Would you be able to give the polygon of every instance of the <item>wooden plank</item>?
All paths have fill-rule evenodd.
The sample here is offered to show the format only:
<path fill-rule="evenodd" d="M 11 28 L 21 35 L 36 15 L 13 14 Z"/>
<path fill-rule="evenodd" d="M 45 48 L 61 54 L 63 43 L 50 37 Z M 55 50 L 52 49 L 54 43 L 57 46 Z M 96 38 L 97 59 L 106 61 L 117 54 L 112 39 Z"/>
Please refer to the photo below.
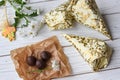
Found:
<path fill-rule="evenodd" d="M 64 50 L 65 53 L 68 57 L 73 71 L 72 75 L 84 74 L 91 73 L 92 73 L 92 71 L 90 67 L 88 65 L 79 54 L 76 50 L 75 48 L 71 47 L 65 47 Z M 4 57 L 0 57 L 0 66 L 1 64 L 0 69 L 0 75 L 4 75 L 1 79 L 4 80 L 6 80 L 10 78 L 10 80 L 13 76 L 14 77 L 13 80 L 19 80 L 19 79 L 16 72 L 15 71 L 13 63 L 10 57 L 11 56 L 8 56 Z M 114 49 L 115 51 L 113 54 L 110 65 L 105 69 L 102 69 L 104 70 L 102 71 L 107 70 L 113 69 L 118 67 L 119 69 L 120 63 L 119 65 L 120 59 L 119 55 L 120 57 L 119 51 L 120 53 L 120 49 L 116 48 Z M 79 75 L 76 79 L 76 75 L 75 77 L 75 79 L 73 75 L 73 77 L 67 77 L 64 79 L 63 80 L 72 79 L 70 80 L 74 79 L 72 80 L 78 79 L 78 77 L 82 77 L 80 76 Z M 104 72 L 99 72 L 101 73 L 95 73 L 95 76 L 97 75 L 96 74 L 102 75 Z M 4 76 L 7 75 L 9 74 L 11 74 L 7 77 Z M 103 78 L 104 77 L 100 77 L 102 78 L 98 78 L 101 79 Z M 97 77 L 93 77 L 93 78 L 97 78 Z M 59 79 L 61 80 L 63 79 Z"/>
<path fill-rule="evenodd" d="M 105 9 L 103 13 L 102 11 L 100 12 L 103 14 L 109 14 L 110 12 L 109 13 L 108 8 L 106 11 L 106 8 L 110 7 L 111 6 L 107 4 L 112 4 L 117 5 L 116 7 L 112 7 L 109 9 L 114 8 L 116 8 L 111 10 L 110 11 L 114 13 L 114 11 L 113 10 L 117 9 L 115 10 L 119 11 L 120 7 L 119 9 L 119 4 L 117 4 L 117 1 L 119 0 L 112 1 L 114 0 L 105 1 L 101 0 L 97 0 L 98 5 L 100 8 L 100 10 L 104 10 L 102 9 Z M 63 1 L 59 0 L 56 0 L 58 1 L 44 2 L 40 3 L 32 4 L 32 6 L 38 8 L 39 7 L 40 8 L 44 8 L 45 10 L 45 12 L 47 12 L 59 5 L 65 1 L 61 0 Z M 13 9 L 9 8 L 8 13 L 8 14 L 12 14 L 13 13 Z M 111 17 L 110 18 L 111 19 L 106 19 L 109 17 L 109 16 L 105 19 L 107 20 L 111 20 L 112 17 L 113 18 L 117 16 L 118 17 L 119 15 L 116 15 Z M 110 22 L 116 21 L 115 22 L 117 21 L 115 20 L 120 18 L 114 18 L 116 19 Z M 102 5 L 103 3 L 107 5 Z M 82 26 L 84 25 L 80 25 L 78 26 Z M 55 5 L 50 5 L 53 4 Z M 115 25 L 114 23 L 113 25 Z M 36 1 L 37 0 L 35 0 L 35 1 Z M 110 3 L 108 3 L 108 2 L 109 2 Z M 36 7 L 36 5 L 37 5 L 37 6 Z M 49 5 L 49 6 L 48 7 L 48 5 Z M 2 11 L 1 12 L 2 14 Z M 107 11 L 108 11 L 108 12 L 107 13 Z M 117 11 L 115 11 L 115 12 L 116 12 Z"/>
<path fill-rule="evenodd" d="M 120 4 L 119 0 L 96 0 L 97 3 L 99 8 L 100 8 L 101 15 L 102 14 L 119 14 L 120 12 L 120 7 L 119 9 L 120 5 Z M 37 5 L 39 7 L 44 7 L 50 10 L 63 3 L 68 0 L 32 0 L 29 2 L 34 3 L 30 5 L 35 5 L 36 6 Z M 7 12 L 12 12 L 12 10 L 11 10 Z M 7 7 L 12 8 L 10 6 Z M 55 5 L 50 5 L 53 4 Z M 55 7 L 52 7 L 53 6 Z"/>
<path fill-rule="evenodd" d="M 107 24 L 113 38 L 113 39 L 120 38 L 120 35 L 118 33 L 120 32 L 120 28 L 119 30 L 120 26 L 119 28 L 120 22 L 119 24 L 120 14 L 114 14 L 112 15 L 104 15 L 104 19 L 106 19 Z"/>
<path fill-rule="evenodd" d="M 71 76 L 67 77 L 58 79 L 52 79 L 55 80 L 119 80 L 120 76 L 119 77 L 120 73 L 120 69 L 116 69 L 114 70 L 108 71 L 110 70 L 101 72 L 90 73 L 82 75 L 80 74 L 81 75 Z"/>
<path fill-rule="evenodd" d="M 52 79 L 53 80 L 119 80 L 120 69 L 114 69 L 116 70 L 111 70 L 100 72 L 91 73 L 85 74 L 81 74 L 73 76 L 65 77 L 64 78 Z M 0 73 L 1 80 L 23 80 L 21 79 L 20 79 L 18 75 L 16 74 L 18 73 L 12 72 L 9 72 L 5 73 Z"/>
<path fill-rule="evenodd" d="M 45 2 L 56 1 L 54 0 L 25 0 L 27 1 L 27 5 L 32 4 L 40 3 Z M 10 5 L 7 1 L 7 6 L 10 7 Z"/>
<path fill-rule="evenodd" d="M 80 24 L 76 24 L 74 25 L 75 27 L 71 29 L 69 29 L 58 31 L 49 31 L 47 27 L 46 29 L 47 26 L 46 26 L 43 28 L 42 29 L 39 34 L 41 34 L 37 37 L 38 39 L 40 35 L 40 37 L 44 35 L 45 36 L 44 32 L 45 33 L 48 33 L 45 35 L 60 35 L 60 33 L 68 33 L 72 34 L 83 35 L 93 37 L 99 38 L 104 40 L 107 38 L 96 31 L 93 31 L 93 30 L 86 27 Z M 107 22 L 110 29 L 111 33 L 113 36 L 113 38 L 120 38 L 120 35 L 118 34 L 120 30 L 119 28 L 119 24 L 120 14 L 115 14 L 117 15 L 106 15 L 105 18 Z M 45 4 L 41 3 L 32 4 L 33 7 L 37 7 L 38 9 L 38 7 L 43 8 L 43 6 L 45 10 L 44 14 L 45 13 L 49 11 L 57 6 L 62 3 L 62 0 L 59 4 L 58 1 L 52 1 L 50 2 L 45 2 L 43 3 Z M 8 14 L 10 14 L 9 16 L 11 20 L 11 18 L 15 17 L 14 16 L 12 17 L 11 13 L 12 15 L 14 11 L 12 8 L 8 8 Z M 8 41 L 3 38 L 0 37 L 1 44 L 2 43 L 9 43 Z M 4 11 L 0 10 L 0 14 L 1 13 Z M 55 5 L 50 5 L 50 4 L 54 4 Z M 49 9 L 48 7 L 49 4 Z M 39 19 L 41 18 L 40 16 Z M 12 20 L 13 22 L 13 19 Z M 60 38 L 61 40 L 61 37 Z"/>
<path fill-rule="evenodd" d="M 89 72 L 93 72 L 92 71 L 91 69 L 88 65 L 83 59 L 74 47 L 70 46 L 72 47 L 64 47 L 64 51 L 65 53 L 68 57 L 73 71 L 72 75 L 80 74 Z M 120 67 L 120 62 L 119 64 L 120 60 L 120 59 L 119 55 L 120 57 L 119 51 L 120 53 L 119 42 L 120 40 L 116 40 L 112 41 L 108 41 L 106 42 L 110 45 L 108 46 L 111 46 L 114 50 L 111 60 L 110 65 L 105 69 L 102 70 L 107 70 Z M 0 57 L 0 66 L 1 64 L 0 69 L 0 73 L 3 73 L 4 71 L 4 73 L 13 71 L 14 72 L 15 71 L 14 66 L 10 57 L 11 56 L 6 56 L 4 57 Z M 10 66 L 5 66 L 8 65 Z"/>
<path fill-rule="evenodd" d="M 17 38 L 17 40 L 13 42 L 10 42 L 6 39 L 0 36 L 0 50 L 1 54 L 0 55 L 4 55 L 9 54 L 9 51 L 15 48 L 16 48 L 30 44 L 32 44 L 32 43 L 40 41 L 53 35 L 57 35 L 62 45 L 62 46 L 66 46 L 71 45 L 60 35 L 63 33 L 74 34 L 78 35 L 82 35 L 91 37 L 95 37 L 101 39 L 106 40 L 107 38 L 98 32 L 91 29 L 80 24 L 77 23 L 73 25 L 76 26 L 70 29 L 62 30 L 54 31 L 50 31 L 47 26 L 43 27 L 40 31 L 38 36 L 35 38 L 27 39 Z M 114 39 L 119 38 L 120 38 L 120 35 L 118 34 L 120 31 L 120 26 L 119 28 L 120 22 L 119 24 L 120 18 L 120 14 L 115 14 L 117 15 L 106 15 L 105 17 L 110 29 Z M 59 4 L 58 1 L 52 1 L 50 2 L 46 2 L 34 4 L 32 4 L 32 6 L 37 7 L 43 8 L 43 6 L 45 10 L 44 13 L 45 13 L 49 11 L 57 6 L 61 3 L 62 3 L 62 0 Z M 8 8 L 9 10 L 8 9 L 8 14 L 10 14 L 14 13 L 12 12 L 13 10 L 12 8 Z M 39 16 L 37 20 L 39 20 L 43 17 Z M 51 4 L 55 4 L 56 5 L 51 5 Z M 13 18 L 12 16 L 10 19 Z M 2 13 L 1 11 L 0 13 Z M 12 15 L 8 15 L 10 16 Z"/>
<path fill-rule="evenodd" d="M 53 0 L 29 0 L 30 3 L 33 3 L 44 2 L 55 1 Z"/>
<path fill-rule="evenodd" d="M 103 14 L 114 13 L 119 12 L 120 14 L 120 7 L 119 9 L 120 5 L 120 1 L 118 0 L 96 0 L 97 3 L 99 8 L 100 8 L 101 13 Z M 64 1 L 68 1 L 66 0 L 30 0 L 30 3 L 35 3 L 47 1 L 57 1 L 58 3 Z M 103 6 L 103 4 L 104 4 L 104 5 Z"/>
<path fill-rule="evenodd" d="M 100 8 L 100 12 L 103 14 L 107 14 L 119 12 L 120 14 L 120 7 L 119 9 L 120 5 L 120 1 L 118 0 L 96 0 L 97 3 L 99 8 Z"/>
<path fill-rule="evenodd" d="M 89 66 L 87 64 L 82 58 L 78 52 L 77 52 L 75 48 L 71 47 L 65 47 L 64 50 L 65 53 L 68 57 L 71 65 L 73 70 L 73 74 L 77 74 L 80 72 L 78 71 L 83 72 L 90 71 L 91 70 Z M 11 71 L 15 71 L 13 63 L 10 57 L 11 56 L 6 56 L 4 57 L 0 57 L 0 66 L 1 64 L 0 69 L 0 73 L 6 72 L 9 71 L 7 72 Z M 10 66 L 5 66 L 8 64 Z M 77 67 L 78 69 L 76 69 Z M 77 70 L 79 69 L 79 71 Z M 79 63 L 81 64 L 78 64 Z M 84 68 L 85 67 L 87 68 Z M 83 68 L 85 69 L 82 69 Z"/>
<path fill-rule="evenodd" d="M 47 38 L 48 37 L 52 36 L 53 35 L 57 35 L 57 36 L 59 39 L 62 46 L 65 46 L 72 45 L 65 39 L 64 38 L 61 34 L 62 33 L 68 33 L 72 34 L 72 33 L 77 35 L 92 36 L 90 37 L 96 36 L 97 38 L 101 38 L 102 39 L 100 35 L 97 35 L 100 33 L 97 34 L 93 32 L 93 34 L 89 34 L 92 32 L 88 30 L 88 33 L 83 33 L 85 32 L 81 30 L 81 31 L 75 29 L 67 30 L 62 31 L 64 32 L 60 31 L 50 31 L 48 30 L 48 32 L 43 32 L 46 30 L 47 30 L 46 26 L 43 30 L 42 29 L 40 33 L 37 37 L 33 38 L 25 39 L 19 38 L 18 40 L 11 42 L 10 42 L 6 39 L 5 39 L 2 37 L 0 37 L 0 50 L 1 54 L 0 55 L 4 55 L 9 54 L 10 50 L 21 47 L 27 45 L 29 45 L 33 43 L 38 42 Z M 120 42 L 119 38 L 118 40 L 113 40 L 113 42 L 108 44 L 113 44 L 111 45 L 115 47 L 119 47 L 119 46 L 115 44 L 119 44 L 119 40 Z M 119 31 L 119 29 L 116 29 L 116 31 Z M 118 33 L 115 34 L 118 36 L 120 36 L 120 35 L 117 35 Z"/>
<path fill-rule="evenodd" d="M 96 0 L 101 12 L 105 18 L 107 22 L 113 36 L 114 40 L 112 41 L 109 40 L 105 42 L 109 43 L 107 44 L 110 46 L 114 49 L 113 56 L 112 56 L 110 65 L 105 69 L 102 70 L 102 72 L 93 73 L 91 69 L 88 65 L 83 59 L 77 51 L 72 46 L 68 47 L 64 47 L 64 51 L 65 53 L 68 57 L 73 71 L 72 76 L 67 77 L 59 79 L 53 79 L 56 80 L 95 80 L 119 80 L 120 69 L 116 69 L 116 68 L 120 68 L 120 53 L 119 55 L 120 49 L 120 34 L 119 36 L 120 29 L 119 24 L 120 26 L 119 20 L 120 22 L 120 1 L 118 0 Z M 42 40 L 53 35 L 57 35 L 57 36 L 59 39 L 62 46 L 67 46 L 72 45 L 59 34 L 66 33 L 80 35 L 95 37 L 100 39 L 107 40 L 107 38 L 101 34 L 96 31 L 93 31 L 93 30 L 83 26 L 83 25 L 75 23 L 75 27 L 71 29 L 64 30 L 58 31 L 50 31 L 46 26 L 40 31 L 38 36 L 34 38 L 28 39 L 17 38 L 17 40 L 13 42 L 9 42 L 9 41 L 0 36 L 0 56 L 9 54 L 10 50 L 27 45 L 29 45 L 31 44 Z M 21 80 L 18 76 L 14 68 L 14 65 L 10 57 L 11 56 L 3 56 L 5 57 L 0 57 L 0 74 L 1 80 Z M 50 0 L 50 2 L 47 1 L 49 0 L 31 0 L 31 5 L 35 8 L 41 8 L 45 10 L 43 14 L 49 11 L 54 8 L 60 4 L 64 2 L 64 0 L 58 0 L 54 1 Z M 8 12 L 10 19 L 14 17 L 11 17 L 13 14 L 13 9 L 11 8 L 7 8 L 9 9 Z M 36 19 L 39 20 L 42 18 L 41 16 Z M 0 8 L 0 13 L 2 13 L 2 11 Z M 115 70 L 110 70 L 113 69 Z M 2 15 L 1 17 L 3 17 Z M 45 1 L 47 2 L 44 2 Z"/>
<path fill-rule="evenodd" d="M 4 55 L 9 54 L 9 51 L 13 49 L 18 48 L 23 46 L 32 44 L 33 43 L 38 42 L 47 38 L 54 35 L 58 35 L 57 36 L 59 39 L 62 46 L 67 46 L 71 44 L 65 40 L 63 36 L 60 34 L 65 33 L 72 34 L 81 35 L 93 37 L 97 36 L 95 37 L 100 39 L 104 39 L 100 37 L 103 35 L 100 36 L 98 32 L 95 33 L 93 30 L 93 32 L 88 29 L 84 30 L 85 29 L 80 30 L 81 28 L 85 28 L 86 27 L 82 27 L 79 29 L 78 27 L 79 30 L 74 29 L 61 31 L 51 31 L 47 30 L 49 31 L 47 32 L 44 31 L 48 29 L 45 27 L 44 29 L 40 31 L 40 33 L 37 37 L 33 38 L 26 39 L 18 38 L 16 41 L 10 42 L 6 39 L 5 39 L 2 37 L 0 37 L 0 50 L 1 54 L 0 55 Z M 120 30 L 120 29 L 118 29 L 116 28 L 116 30 L 114 30 L 115 28 L 113 28 L 114 31 L 118 31 Z M 116 33 L 112 34 L 115 35 L 119 37 L 120 35 L 116 35 L 119 33 L 114 34 Z M 116 44 L 119 44 L 119 40 L 118 38 L 117 42 L 118 41 Z M 117 47 L 116 45 L 115 46 L 113 42 L 112 46 Z M 86 32 L 84 31 L 88 31 L 88 33 Z M 115 42 L 116 42 L 116 41 L 112 41 Z M 91 33 L 93 34 L 90 34 Z"/>
<path fill-rule="evenodd" d="M 88 65 L 79 54 L 75 49 L 71 47 L 66 47 L 68 48 L 64 48 L 64 50 L 69 59 L 71 65 L 73 70 L 73 74 L 85 73 L 86 72 L 91 72 L 91 70 L 89 66 Z M 5 71 L 14 71 L 14 66 L 11 60 L 10 56 L 6 56 L 8 57 L 1 57 L 0 59 L 0 63 L 1 67 L 0 65 L 0 71 L 1 73 Z M 120 55 L 116 53 L 120 52 L 119 51 L 119 49 L 115 49 L 115 51 L 112 57 L 110 65 L 104 70 L 109 69 L 116 68 L 120 66 L 119 61 L 120 63 L 120 56 L 119 58 Z M 5 66 L 8 65 L 10 66 Z"/>
<path fill-rule="evenodd" d="M 19 77 L 16 72 L 9 72 L 5 73 L 0 73 L 1 80 L 24 80 L 20 78 Z"/>

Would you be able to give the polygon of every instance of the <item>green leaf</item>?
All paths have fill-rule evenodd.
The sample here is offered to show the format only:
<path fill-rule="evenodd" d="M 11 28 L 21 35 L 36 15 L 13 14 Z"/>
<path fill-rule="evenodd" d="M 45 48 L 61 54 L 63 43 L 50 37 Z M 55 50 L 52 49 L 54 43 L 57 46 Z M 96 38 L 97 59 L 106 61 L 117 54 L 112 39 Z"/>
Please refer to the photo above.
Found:
<path fill-rule="evenodd" d="M 1 1 L 0 2 L 0 6 L 4 6 L 5 5 L 5 1 L 3 0 Z"/>
<path fill-rule="evenodd" d="M 28 25 L 30 21 L 28 20 L 32 17 L 38 16 L 37 12 L 38 11 L 33 9 L 29 6 L 25 6 L 26 3 L 21 0 L 7 0 L 11 5 L 14 9 L 15 10 L 15 14 L 16 18 L 14 18 L 15 23 L 13 24 L 16 28 L 17 27 L 21 20 L 24 19 L 25 20 L 25 24 L 20 24 L 24 26 L 28 26 Z M 25 14 L 24 9 L 26 9 L 30 11 L 31 12 L 33 13 L 28 14 L 30 13 L 26 13 Z M 16 6 L 17 3 L 18 6 Z M 4 1 L 5 0 L 3 0 L 3 1 Z"/>
<path fill-rule="evenodd" d="M 22 10 L 20 7 L 16 9 L 19 11 Z"/>
<path fill-rule="evenodd" d="M 20 19 L 16 17 L 15 19 L 14 17 L 14 21 L 15 21 L 13 25 L 15 27 L 17 27 L 20 21 Z"/>
<path fill-rule="evenodd" d="M 13 0 L 13 2 L 20 5 L 21 7 L 22 9 L 23 7 L 26 3 L 22 1 L 24 0 Z"/>
<path fill-rule="evenodd" d="M 27 73 L 33 73 L 38 72 L 36 73 L 40 73 L 44 70 L 38 70 L 40 69 L 37 70 L 27 71 Z"/>
<path fill-rule="evenodd" d="M 26 25 L 27 27 L 30 21 L 25 17 L 24 18 L 26 21 L 25 27 Z"/>
<path fill-rule="evenodd" d="M 30 5 L 29 7 L 26 7 L 26 9 L 31 10 L 31 9 Z"/>
<path fill-rule="evenodd" d="M 37 11 L 38 10 L 35 11 L 32 13 L 27 16 L 33 17 L 38 16 Z"/>
<path fill-rule="evenodd" d="M 26 4 L 26 3 L 22 1 L 24 0 L 13 0 L 13 2 L 21 5 L 22 4 Z"/>
<path fill-rule="evenodd" d="M 21 18 L 23 18 L 25 15 L 23 13 L 19 13 L 16 11 L 15 13 L 16 17 Z"/>

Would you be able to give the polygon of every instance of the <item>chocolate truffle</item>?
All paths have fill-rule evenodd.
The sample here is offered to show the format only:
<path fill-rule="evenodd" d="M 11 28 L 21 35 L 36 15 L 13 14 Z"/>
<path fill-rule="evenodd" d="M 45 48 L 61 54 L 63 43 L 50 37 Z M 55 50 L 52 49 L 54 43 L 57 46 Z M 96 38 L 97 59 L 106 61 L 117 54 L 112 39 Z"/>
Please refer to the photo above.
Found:
<path fill-rule="evenodd" d="M 27 64 L 30 66 L 35 66 L 36 62 L 36 58 L 33 56 L 28 56 L 27 59 Z"/>
<path fill-rule="evenodd" d="M 41 57 L 44 61 L 48 61 L 51 57 L 51 56 L 50 52 L 46 51 L 44 51 L 41 53 Z"/>
<path fill-rule="evenodd" d="M 46 66 L 46 62 L 41 59 L 39 60 L 37 60 L 36 63 L 36 67 L 39 69 L 44 69 Z"/>

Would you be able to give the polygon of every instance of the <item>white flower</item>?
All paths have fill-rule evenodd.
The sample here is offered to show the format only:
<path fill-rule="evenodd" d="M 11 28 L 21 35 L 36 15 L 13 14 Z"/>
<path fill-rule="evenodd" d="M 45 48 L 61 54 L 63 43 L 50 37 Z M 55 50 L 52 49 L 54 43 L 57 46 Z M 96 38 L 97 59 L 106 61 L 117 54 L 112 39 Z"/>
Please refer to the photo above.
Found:
<path fill-rule="evenodd" d="M 17 31 L 20 32 L 18 34 L 22 37 L 35 37 L 38 33 L 41 27 L 42 26 L 44 25 L 41 25 L 41 21 L 40 24 L 36 21 L 31 21 L 31 23 L 28 23 L 30 24 L 26 27 L 21 28 Z"/>

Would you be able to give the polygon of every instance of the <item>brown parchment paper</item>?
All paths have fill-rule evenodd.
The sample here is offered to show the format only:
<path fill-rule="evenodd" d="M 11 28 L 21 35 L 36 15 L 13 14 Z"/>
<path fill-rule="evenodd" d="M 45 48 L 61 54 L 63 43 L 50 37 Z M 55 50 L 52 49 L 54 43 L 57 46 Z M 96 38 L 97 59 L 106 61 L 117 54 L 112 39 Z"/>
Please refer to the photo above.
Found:
<path fill-rule="evenodd" d="M 25 80 L 51 80 L 51 78 L 55 78 L 67 76 L 71 74 L 71 70 L 70 65 L 66 56 L 63 51 L 61 46 L 56 36 L 54 36 L 41 42 L 39 42 L 30 46 L 28 46 L 16 49 L 11 51 L 11 57 L 15 65 L 16 70 L 19 76 Z M 33 72 L 29 73 L 29 71 L 32 71 L 39 70 L 35 67 L 31 67 L 27 65 L 26 60 L 27 56 L 33 55 L 34 56 L 38 58 L 39 60 L 40 56 L 40 53 L 45 50 L 48 51 L 51 53 L 52 57 L 48 63 L 47 66 L 49 66 L 40 73 L 38 72 Z M 60 63 L 60 71 L 54 71 L 51 66 L 52 65 L 51 60 L 52 60 L 55 59 L 59 61 Z"/>

